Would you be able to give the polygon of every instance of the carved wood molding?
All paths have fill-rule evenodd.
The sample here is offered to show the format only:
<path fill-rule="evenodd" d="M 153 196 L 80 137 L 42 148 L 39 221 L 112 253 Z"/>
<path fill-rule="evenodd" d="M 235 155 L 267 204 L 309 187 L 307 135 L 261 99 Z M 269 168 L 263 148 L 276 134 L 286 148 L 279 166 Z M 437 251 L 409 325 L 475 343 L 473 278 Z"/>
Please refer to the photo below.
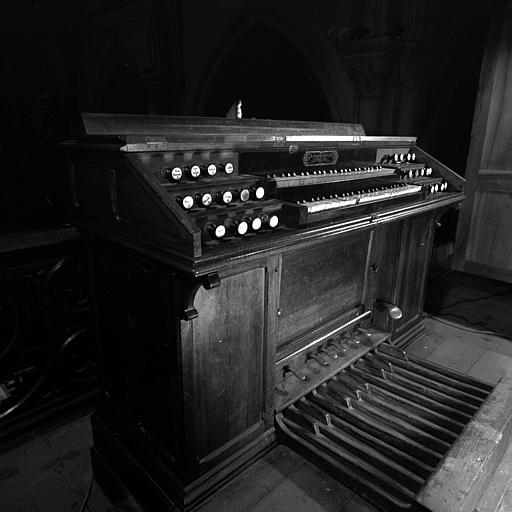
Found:
<path fill-rule="evenodd" d="M 402 43 L 392 36 L 376 36 L 354 41 L 340 41 L 337 45 L 337 49 L 342 61 L 358 95 L 364 97 L 383 97 L 391 86 L 399 81 L 399 63 Z"/>
<path fill-rule="evenodd" d="M 189 321 L 198 317 L 199 314 L 194 305 L 195 297 L 201 286 L 208 290 L 219 287 L 221 282 L 218 273 L 212 273 L 198 278 L 190 278 L 186 280 L 183 286 L 181 295 L 182 297 L 181 318 L 186 321 Z"/>

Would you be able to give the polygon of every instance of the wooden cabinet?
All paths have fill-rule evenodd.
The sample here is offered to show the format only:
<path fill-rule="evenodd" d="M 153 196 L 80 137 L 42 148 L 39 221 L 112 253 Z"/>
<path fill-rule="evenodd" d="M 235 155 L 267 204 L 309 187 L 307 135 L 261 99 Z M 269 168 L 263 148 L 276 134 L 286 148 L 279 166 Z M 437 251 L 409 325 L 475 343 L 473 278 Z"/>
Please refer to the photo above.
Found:
<path fill-rule="evenodd" d="M 226 265 L 212 282 L 205 276 L 193 279 L 168 264 L 97 239 L 92 242 L 94 247 L 97 303 L 101 313 L 100 322 L 103 372 L 112 405 L 107 402 L 95 423 L 95 450 L 103 454 L 114 441 L 105 433 L 120 431 L 133 450 L 145 444 L 145 453 L 154 453 L 152 460 L 164 465 L 155 472 L 169 471 L 183 482 L 195 482 L 191 491 L 173 487 L 169 478 L 163 480 L 170 489 L 165 492 L 185 508 L 275 442 L 274 426 L 275 368 L 276 361 L 364 312 L 373 310 L 376 300 L 392 302 L 403 310 L 403 318 L 392 322 L 375 312 L 375 322 L 384 331 L 393 331 L 393 338 L 400 344 L 408 343 L 422 332 L 421 316 L 432 235 L 433 213 L 427 213 L 334 236 L 319 243 L 310 243 L 232 268 Z M 99 426 L 100 422 L 111 421 L 106 430 Z M 118 407 L 115 414 L 106 411 Z"/>
<path fill-rule="evenodd" d="M 267 339 L 269 328 L 272 289 L 276 281 L 274 268 L 268 269 L 265 261 L 224 276 L 210 288 L 180 273 L 172 266 L 104 241 L 94 240 L 92 244 L 95 256 L 94 273 L 96 301 L 101 314 L 99 322 L 103 372 L 107 394 L 93 422 L 97 455 L 108 453 L 115 441 L 109 434 L 116 431 L 131 451 L 143 450 L 146 455 L 134 462 L 130 457 L 122 462 L 123 467 L 141 463 L 145 470 L 165 475 L 165 492 L 184 507 L 198 495 L 203 495 L 202 487 L 212 487 L 274 441 L 272 400 L 274 351 Z M 185 492 L 175 479 L 185 483 L 199 480 L 199 484 Z M 190 319 L 186 314 L 192 306 L 196 312 Z M 149 470 L 155 463 L 159 469 Z"/>
<path fill-rule="evenodd" d="M 93 418 L 95 475 L 109 474 L 140 494 L 136 497 L 151 499 L 148 510 L 191 509 L 271 447 L 276 441 L 275 417 L 390 337 L 403 346 L 421 333 L 421 312 L 431 243 L 434 213 L 462 200 L 462 179 L 417 147 L 413 137 L 366 137 L 360 126 L 278 121 L 205 119 L 89 114 L 83 116 L 90 142 L 70 144 L 70 173 L 76 219 L 90 243 L 106 393 Z M 375 306 L 378 301 L 396 304 L 403 310 L 402 319 L 393 322 Z"/>

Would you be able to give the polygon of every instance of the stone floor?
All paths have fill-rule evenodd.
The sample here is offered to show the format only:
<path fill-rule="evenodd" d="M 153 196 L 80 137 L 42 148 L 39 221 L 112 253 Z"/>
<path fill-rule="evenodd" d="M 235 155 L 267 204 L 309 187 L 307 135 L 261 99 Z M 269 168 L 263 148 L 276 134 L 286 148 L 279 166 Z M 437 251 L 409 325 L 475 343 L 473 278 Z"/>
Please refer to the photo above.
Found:
<path fill-rule="evenodd" d="M 79 512 L 91 478 L 89 451 L 92 441 L 88 413 L 56 428 L 38 432 L 0 451 L 0 512 Z M 303 458 L 284 446 L 278 446 L 248 469 L 199 508 L 199 512 L 343 512 L 376 512 L 372 506 Z M 437 312 L 444 316 L 426 318 L 427 337 L 408 348 L 408 352 L 491 383 L 496 383 L 503 373 L 512 370 L 512 341 L 505 337 L 512 335 L 512 294 L 507 295 L 505 287 L 505 293 L 491 298 L 491 307 L 485 300 L 459 304 L 447 308 L 437 304 Z M 507 485 L 512 479 L 512 447 L 505 456 L 487 495 L 478 508 L 478 512 L 503 512 L 512 510 L 512 492 Z M 115 505 L 110 502 L 98 485 L 94 484 L 85 510 L 91 512 L 140 511 L 139 507 L 129 500 Z M 448 305 L 468 297 L 485 297 L 490 291 L 477 284 L 471 293 L 453 286 L 445 296 L 444 304 Z M 480 329 L 499 331 L 503 336 L 471 332 L 477 323 Z M 457 308 L 454 316 L 448 316 L 453 307 Z M 499 302 L 499 306 L 492 304 L 492 300 Z"/>

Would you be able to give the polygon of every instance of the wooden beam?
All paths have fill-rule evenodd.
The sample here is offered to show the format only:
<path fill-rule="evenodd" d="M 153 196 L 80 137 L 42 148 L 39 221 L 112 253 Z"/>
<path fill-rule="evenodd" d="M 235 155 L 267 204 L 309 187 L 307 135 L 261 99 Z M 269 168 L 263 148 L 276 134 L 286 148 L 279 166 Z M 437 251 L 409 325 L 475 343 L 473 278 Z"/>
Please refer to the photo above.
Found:
<path fill-rule="evenodd" d="M 462 207 L 458 222 L 453 262 L 453 269 L 464 271 L 466 254 L 469 238 L 475 193 L 478 186 L 478 174 L 481 164 L 486 138 L 486 134 L 492 101 L 492 94 L 494 86 L 496 64 L 503 26 L 503 17 L 496 14 L 490 17 L 487 40 L 482 63 L 478 93 L 476 101 L 470 144 L 465 174 L 466 183 L 464 189 L 467 198 Z"/>
<path fill-rule="evenodd" d="M 479 501 L 481 496 L 508 447 L 512 431 L 512 374 L 504 377 L 489 396 L 455 443 L 446 457 L 417 496 L 416 501 L 433 512 L 473 512 Z"/>

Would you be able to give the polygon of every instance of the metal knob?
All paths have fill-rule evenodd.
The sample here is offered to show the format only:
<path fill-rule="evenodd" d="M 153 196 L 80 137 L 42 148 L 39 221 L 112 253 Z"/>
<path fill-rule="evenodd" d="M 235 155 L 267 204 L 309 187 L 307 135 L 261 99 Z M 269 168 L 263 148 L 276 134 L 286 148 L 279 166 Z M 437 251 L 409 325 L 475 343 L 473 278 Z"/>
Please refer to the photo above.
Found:
<path fill-rule="evenodd" d="M 309 354 L 308 353 L 307 360 L 311 360 L 312 359 L 316 361 L 322 366 L 329 366 L 329 363 L 323 359 L 315 355 Z"/>
<path fill-rule="evenodd" d="M 294 369 L 287 365 L 283 367 L 283 373 L 285 374 L 289 372 L 293 374 L 294 376 L 303 381 L 305 381 L 309 380 L 307 375 L 306 375 L 299 371 Z"/>
<path fill-rule="evenodd" d="M 401 318 L 403 314 L 401 309 L 396 305 L 389 302 L 381 301 L 377 301 L 376 304 L 376 308 L 387 310 L 388 316 L 394 320 L 397 320 Z"/>

